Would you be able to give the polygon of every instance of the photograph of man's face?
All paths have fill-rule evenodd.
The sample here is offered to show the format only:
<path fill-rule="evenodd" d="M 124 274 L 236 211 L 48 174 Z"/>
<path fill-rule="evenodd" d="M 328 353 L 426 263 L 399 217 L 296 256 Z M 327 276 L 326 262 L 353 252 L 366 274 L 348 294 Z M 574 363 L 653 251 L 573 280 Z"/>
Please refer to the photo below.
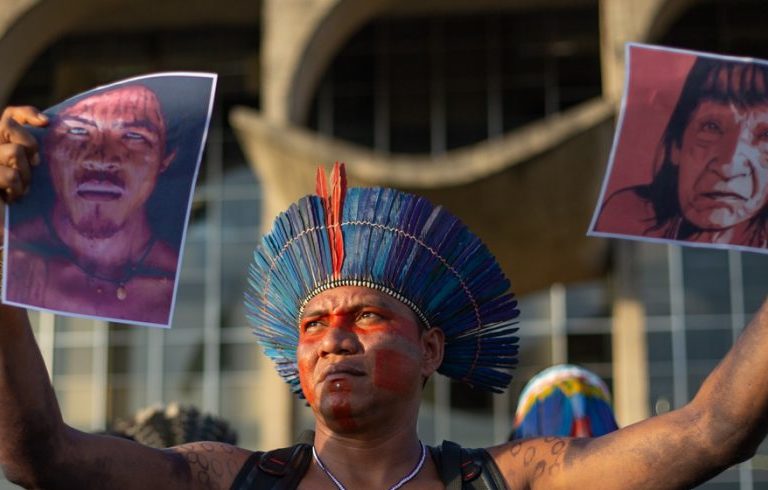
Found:
<path fill-rule="evenodd" d="M 628 49 L 628 82 L 610 161 L 589 234 L 720 248 L 768 252 L 768 62 L 644 45 L 630 45 Z"/>
<path fill-rule="evenodd" d="M 166 153 L 166 124 L 156 95 L 145 86 L 129 85 L 86 98 L 63 110 L 54 121 L 44 145 L 57 201 L 77 229 L 85 235 L 97 237 L 110 236 L 123 227 L 131 216 L 141 212 L 153 190 L 159 176 L 173 160 L 174 152 Z"/>
<path fill-rule="evenodd" d="M 45 111 L 50 121 L 48 127 L 33 132 L 39 143 L 42 162 L 39 169 L 34 169 L 30 193 L 7 210 L 6 254 L 3 299 L 7 303 L 69 315 L 162 327 L 170 325 L 177 284 L 179 260 L 186 230 L 186 222 L 211 112 L 216 76 L 211 74 L 169 73 L 135 78 L 82 93 Z"/>
<path fill-rule="evenodd" d="M 672 161 L 679 167 L 678 193 L 681 210 L 686 219 L 702 229 L 725 229 L 756 217 L 765 207 L 768 200 L 768 104 L 762 103 L 752 106 L 738 107 L 734 103 L 704 100 L 697 107 L 684 131 L 681 146 L 673 149 Z"/>

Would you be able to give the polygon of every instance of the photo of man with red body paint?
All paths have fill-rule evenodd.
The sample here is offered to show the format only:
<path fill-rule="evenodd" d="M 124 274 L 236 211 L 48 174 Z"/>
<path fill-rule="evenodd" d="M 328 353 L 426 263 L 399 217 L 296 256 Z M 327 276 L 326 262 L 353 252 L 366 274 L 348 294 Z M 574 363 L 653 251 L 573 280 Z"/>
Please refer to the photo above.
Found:
<path fill-rule="evenodd" d="M 734 246 L 763 251 L 768 247 L 768 63 L 700 55 L 695 57 L 660 138 L 657 164 L 650 181 L 607 191 L 593 227 L 594 232 L 611 236 L 632 236 L 685 243 L 714 244 L 720 247 Z M 623 118 L 628 123 L 617 131 L 617 151 L 605 180 L 641 164 L 621 145 L 638 144 L 634 136 L 626 133 L 640 128 L 627 129 L 639 116 L 636 112 L 661 112 L 664 107 L 656 93 L 656 105 L 633 101 L 632 97 L 642 96 L 629 93 Z M 658 54 L 657 66 L 674 65 L 693 56 L 689 53 L 671 51 Z M 642 79 L 647 74 L 638 64 L 628 76 Z M 654 134 L 654 129 L 646 126 L 642 130 Z M 652 157 L 646 163 L 654 164 Z"/>
<path fill-rule="evenodd" d="M 5 295 L 7 301 L 60 312 L 118 320 L 165 325 L 169 322 L 179 256 L 180 237 L 162 236 L 153 228 L 150 213 L 157 209 L 150 202 L 159 180 L 177 162 L 177 141 L 171 141 L 168 119 L 154 90 L 140 80 L 87 93 L 50 111 L 50 124 L 40 139 L 42 159 L 52 191 L 37 200 L 46 204 L 29 203 L 35 213 L 25 209 L 28 219 L 11 217 Z M 189 202 L 189 196 L 182 193 L 175 196 L 182 207 Z M 204 92 L 202 100 L 192 102 L 207 107 L 209 99 Z M 6 199 L 15 196 L 13 186 L 4 190 Z M 197 167 L 186 168 L 190 178 Z M 199 128 L 193 137 L 203 138 Z M 43 187 L 34 187 L 39 196 Z"/>

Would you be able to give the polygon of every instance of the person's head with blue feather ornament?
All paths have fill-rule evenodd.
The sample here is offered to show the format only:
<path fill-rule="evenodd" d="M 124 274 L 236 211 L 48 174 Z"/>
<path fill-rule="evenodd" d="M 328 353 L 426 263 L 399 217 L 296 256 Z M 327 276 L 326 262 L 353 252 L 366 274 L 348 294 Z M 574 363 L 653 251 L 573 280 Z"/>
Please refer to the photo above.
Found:
<path fill-rule="evenodd" d="M 424 383 L 435 371 L 478 388 L 500 393 L 511 381 L 510 371 L 517 362 L 517 304 L 504 273 L 485 245 L 452 214 L 421 197 L 388 188 L 347 188 L 344 165 L 335 165 L 329 186 L 322 169 L 318 170 L 317 195 L 305 196 L 279 216 L 253 256 L 246 299 L 248 314 L 258 340 L 292 390 L 307 401 L 316 415 L 318 432 L 351 433 L 376 425 L 393 413 L 401 414 L 407 425 L 415 425 Z"/>

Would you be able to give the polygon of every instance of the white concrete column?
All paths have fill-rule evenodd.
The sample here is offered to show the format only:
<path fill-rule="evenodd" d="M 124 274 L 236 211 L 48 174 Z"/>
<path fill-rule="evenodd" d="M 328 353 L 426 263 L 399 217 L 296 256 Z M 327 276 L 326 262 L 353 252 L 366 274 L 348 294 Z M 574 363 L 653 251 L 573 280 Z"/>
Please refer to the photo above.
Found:
<path fill-rule="evenodd" d="M 648 33 L 656 19 L 658 11 L 669 0 L 600 0 L 601 57 L 603 93 L 606 98 L 616 103 L 620 101 L 624 86 L 624 45 L 628 42 L 648 42 Z"/>
<path fill-rule="evenodd" d="M 261 50 L 262 62 L 262 109 L 267 119 L 276 124 L 303 123 L 308 111 L 311 98 L 321 77 L 334 55 L 354 32 L 397 0 L 263 0 L 263 29 Z"/>
<path fill-rule="evenodd" d="M 309 42 L 319 23 L 328 13 L 331 8 L 342 0 L 263 0 L 263 26 L 261 50 L 262 72 L 262 109 L 265 116 L 275 123 L 284 123 L 288 121 L 289 100 L 293 78 Z"/>
<path fill-rule="evenodd" d="M 616 296 L 613 307 L 612 344 L 613 370 L 614 385 L 613 390 L 615 415 L 620 426 L 625 426 L 649 417 L 649 406 L 647 348 L 645 321 L 645 308 L 636 293 L 634 272 L 632 268 L 635 243 L 619 242 L 616 245 Z"/>

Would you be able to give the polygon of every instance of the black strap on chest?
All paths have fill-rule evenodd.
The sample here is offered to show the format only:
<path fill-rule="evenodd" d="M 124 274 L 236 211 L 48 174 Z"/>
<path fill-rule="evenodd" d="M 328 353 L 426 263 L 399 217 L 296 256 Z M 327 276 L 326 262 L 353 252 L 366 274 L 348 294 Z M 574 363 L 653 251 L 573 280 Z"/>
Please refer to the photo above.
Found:
<path fill-rule="evenodd" d="M 307 470 L 311 461 L 311 445 L 300 444 L 267 452 L 258 451 L 252 454 L 244 464 L 231 486 L 231 490 L 289 490 L 296 489 Z"/>
<path fill-rule="evenodd" d="M 312 444 L 314 440 L 314 431 L 305 431 L 299 438 L 299 442 L 292 446 L 265 452 L 261 451 L 253 453 L 244 463 L 230 488 L 232 490 L 291 490 L 296 489 L 307 471 L 312 459 Z"/>
<path fill-rule="evenodd" d="M 498 468 L 488 452 L 483 449 L 473 449 L 463 448 L 452 441 L 443 441 L 442 445 L 437 447 L 429 447 L 431 455 L 437 466 L 441 479 L 447 490 L 503 490 L 507 488 L 504 480 Z"/>
<path fill-rule="evenodd" d="M 314 439 L 303 435 L 304 441 L 292 446 L 265 452 L 255 452 L 245 462 L 231 486 L 231 490 L 295 490 L 308 469 L 312 459 L 311 443 L 306 442 Z M 496 465 L 488 453 L 483 449 L 471 449 L 461 448 L 458 444 L 445 440 L 440 447 L 429 447 L 430 453 L 438 469 L 441 479 L 447 490 L 506 490 L 506 485 Z"/>

